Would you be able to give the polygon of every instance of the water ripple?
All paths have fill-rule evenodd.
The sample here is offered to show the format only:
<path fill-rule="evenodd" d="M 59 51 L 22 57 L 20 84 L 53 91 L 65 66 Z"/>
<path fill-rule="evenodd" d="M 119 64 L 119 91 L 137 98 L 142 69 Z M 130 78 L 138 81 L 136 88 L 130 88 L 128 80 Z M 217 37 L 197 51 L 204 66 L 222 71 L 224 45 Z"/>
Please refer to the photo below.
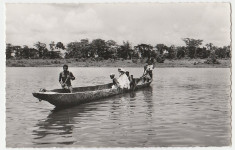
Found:
<path fill-rule="evenodd" d="M 46 102 L 40 102 L 31 95 L 32 91 L 36 91 L 40 88 L 45 87 L 48 89 L 58 88 L 59 85 L 57 77 L 62 68 L 7 68 L 6 91 L 6 141 L 7 147 L 143 147 L 194 146 L 227 146 L 231 145 L 231 130 L 230 81 L 229 77 L 230 73 L 229 69 L 204 69 L 156 68 L 154 71 L 154 79 L 151 87 L 132 93 L 123 94 L 71 108 L 60 110 L 56 109 L 50 104 Z M 69 68 L 77 78 L 71 83 L 75 86 L 83 86 L 97 84 L 110 83 L 109 72 L 117 72 L 117 68 Z M 128 68 L 130 73 L 139 76 L 142 74 L 142 68 Z M 47 72 L 47 74 L 41 74 L 41 72 Z"/>

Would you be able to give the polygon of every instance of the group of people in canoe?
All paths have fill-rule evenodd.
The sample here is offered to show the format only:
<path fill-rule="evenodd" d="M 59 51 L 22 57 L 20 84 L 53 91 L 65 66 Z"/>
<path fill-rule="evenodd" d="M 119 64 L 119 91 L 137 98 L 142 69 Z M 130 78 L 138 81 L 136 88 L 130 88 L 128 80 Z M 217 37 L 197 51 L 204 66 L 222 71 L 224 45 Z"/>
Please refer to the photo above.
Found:
<path fill-rule="evenodd" d="M 133 78 L 133 75 L 130 75 L 129 71 L 126 71 L 122 68 L 118 68 L 119 76 L 120 77 L 115 77 L 115 75 L 116 74 L 112 73 L 110 75 L 111 80 L 112 78 L 113 84 L 112 88 L 114 89 L 118 88 L 123 89 L 130 89 L 134 90 L 136 85 L 139 83 L 144 84 L 142 83 L 149 82 L 152 80 L 152 75 L 153 65 L 145 65 L 144 67 L 144 71 L 143 75 L 139 78 Z"/>
<path fill-rule="evenodd" d="M 118 68 L 119 76 L 120 77 L 116 78 L 114 73 L 111 73 L 110 76 L 111 80 L 112 78 L 113 84 L 112 88 L 118 88 L 125 89 L 123 88 L 130 89 L 130 84 L 133 79 L 133 75 L 131 79 L 131 76 L 129 76 L 129 71 L 126 71 L 122 68 Z"/>
<path fill-rule="evenodd" d="M 127 71 L 122 68 L 118 68 L 119 76 L 117 77 L 116 78 L 114 73 L 112 73 L 111 72 L 110 77 L 112 80 L 113 84 L 112 88 L 115 89 L 115 88 L 118 89 L 118 88 L 123 89 L 130 89 L 134 90 L 136 85 L 139 83 L 151 82 L 152 80 L 153 75 L 152 72 L 154 68 L 153 63 L 150 62 L 144 66 L 144 71 L 143 75 L 139 78 L 134 79 L 132 74 L 131 76 L 129 73 L 129 71 Z M 72 94 L 73 90 L 71 83 L 71 80 L 75 80 L 75 78 L 72 72 L 68 71 L 68 65 L 64 65 L 63 67 L 63 71 L 59 74 L 59 81 L 63 89 L 68 89 Z"/>

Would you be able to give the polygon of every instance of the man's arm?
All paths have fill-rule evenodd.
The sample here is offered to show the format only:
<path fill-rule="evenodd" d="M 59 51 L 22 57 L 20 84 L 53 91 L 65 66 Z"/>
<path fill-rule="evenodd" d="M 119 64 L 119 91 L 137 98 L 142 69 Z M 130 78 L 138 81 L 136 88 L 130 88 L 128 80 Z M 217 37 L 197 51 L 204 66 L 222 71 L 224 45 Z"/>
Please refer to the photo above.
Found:
<path fill-rule="evenodd" d="M 63 80 L 62 82 L 62 74 L 60 72 L 59 77 L 59 81 L 62 85 Z"/>
<path fill-rule="evenodd" d="M 119 88 L 120 86 L 120 85 L 117 79 L 115 78 L 114 77 L 114 81 Z"/>
<path fill-rule="evenodd" d="M 72 72 L 70 72 L 70 78 L 71 80 L 75 80 L 75 78 Z"/>

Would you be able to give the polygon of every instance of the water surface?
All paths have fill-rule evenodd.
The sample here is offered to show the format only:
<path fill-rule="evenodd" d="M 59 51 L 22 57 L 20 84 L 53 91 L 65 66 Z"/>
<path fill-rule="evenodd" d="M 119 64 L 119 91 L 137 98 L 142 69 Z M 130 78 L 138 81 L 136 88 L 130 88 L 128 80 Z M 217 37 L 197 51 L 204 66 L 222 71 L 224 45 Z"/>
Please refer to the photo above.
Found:
<path fill-rule="evenodd" d="M 226 68 L 158 68 L 154 70 L 154 79 L 151 87 L 131 93 L 123 94 L 67 109 L 59 110 L 55 110 L 54 106 L 44 101 L 40 102 L 32 96 L 32 91 L 37 91 L 41 88 L 52 89 L 59 87 L 58 76 L 62 68 L 45 68 L 41 67 L 37 68 L 16 68 L 12 67 L 6 69 L 6 143 L 7 147 L 152 147 L 183 146 L 226 146 L 230 145 L 231 132 L 230 79 L 230 70 Z M 117 74 L 117 68 L 75 68 L 69 68 L 77 78 L 72 82 L 73 86 L 83 86 L 106 83 L 110 82 L 109 75 L 112 72 Z M 136 77 L 140 76 L 143 72 L 143 68 L 125 68 Z"/>

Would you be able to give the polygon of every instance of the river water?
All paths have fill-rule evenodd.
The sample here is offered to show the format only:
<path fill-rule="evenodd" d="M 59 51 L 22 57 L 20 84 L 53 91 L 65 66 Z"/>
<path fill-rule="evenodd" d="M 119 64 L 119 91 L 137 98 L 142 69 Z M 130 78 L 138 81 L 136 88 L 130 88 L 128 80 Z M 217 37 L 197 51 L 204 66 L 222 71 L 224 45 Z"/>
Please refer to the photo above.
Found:
<path fill-rule="evenodd" d="M 156 68 L 153 73 L 154 77 L 151 87 L 137 91 L 131 94 L 129 93 L 112 97 L 62 110 L 55 110 L 54 106 L 44 101 L 40 102 L 32 96 L 32 91 L 37 91 L 41 88 L 52 89 L 60 87 L 58 80 L 58 76 L 62 68 L 51 67 L 51 68 L 42 67 L 36 68 L 12 68 L 6 68 L 6 146 L 9 147 L 162 147 L 208 146 L 227 146 L 231 145 L 231 131 L 230 78 L 230 70 L 226 68 Z M 110 82 L 109 75 L 112 72 L 117 74 L 117 68 L 75 68 L 68 68 L 75 75 L 76 79 L 72 82 L 73 86 L 83 86 L 106 83 Z M 143 72 L 143 68 L 125 68 L 136 77 L 140 76 Z"/>

